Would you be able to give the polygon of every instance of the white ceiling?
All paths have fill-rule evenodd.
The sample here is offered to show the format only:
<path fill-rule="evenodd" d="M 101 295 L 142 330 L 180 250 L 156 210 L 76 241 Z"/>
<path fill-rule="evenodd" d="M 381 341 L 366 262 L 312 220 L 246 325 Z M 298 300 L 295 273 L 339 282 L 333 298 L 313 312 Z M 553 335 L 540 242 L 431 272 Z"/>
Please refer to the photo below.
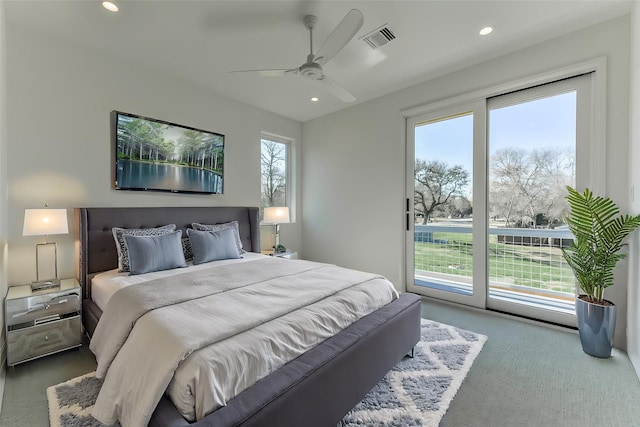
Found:
<path fill-rule="evenodd" d="M 7 24 L 108 53 L 190 82 L 214 93 L 303 122 L 354 105 L 341 102 L 316 82 L 298 76 L 268 77 L 244 73 L 228 73 L 233 70 L 264 68 L 294 68 L 305 62 L 309 49 L 309 35 L 302 22 L 303 15 L 314 14 L 319 18 L 314 35 L 314 51 L 319 47 L 350 9 L 357 8 L 364 14 L 364 25 L 343 50 L 324 66 L 324 72 L 354 95 L 360 103 L 444 74 L 629 12 L 632 1 L 600 0 L 538 0 L 466 1 L 450 0 L 378 1 L 244 1 L 157 1 L 112 0 L 121 8 L 116 14 L 104 10 L 98 0 L 48 1 L 4 0 Z M 386 23 L 397 33 L 397 39 L 377 50 L 370 48 L 359 38 Z M 490 36 L 480 37 L 477 32 L 486 25 L 496 26 Z M 320 102 L 309 102 L 312 96 L 320 97 Z"/>

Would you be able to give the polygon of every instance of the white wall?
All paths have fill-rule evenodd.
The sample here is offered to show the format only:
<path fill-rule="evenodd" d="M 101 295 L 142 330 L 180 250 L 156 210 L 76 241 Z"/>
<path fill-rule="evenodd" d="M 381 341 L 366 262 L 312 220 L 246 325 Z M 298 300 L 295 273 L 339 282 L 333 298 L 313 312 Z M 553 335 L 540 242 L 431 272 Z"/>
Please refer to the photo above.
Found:
<path fill-rule="evenodd" d="M 640 214 L 640 170 L 639 166 L 640 154 L 640 111 L 640 5 L 635 1 L 631 17 L 631 65 L 630 69 L 631 87 L 630 117 L 633 118 L 630 122 L 629 171 L 630 190 L 629 195 L 629 208 L 631 214 Z M 627 332 L 627 352 L 640 378 L 640 232 L 636 231 L 630 238 L 628 255 L 629 277 Z"/>
<path fill-rule="evenodd" d="M 304 124 L 303 195 L 303 250 L 306 258 L 377 272 L 387 276 L 399 290 L 404 290 L 404 246 L 405 142 L 403 134 L 404 124 L 400 114 L 402 110 L 453 97 L 607 55 L 607 193 L 626 211 L 628 200 L 627 158 L 629 119 L 629 16 L 621 18 L 555 39 L 412 87 Z M 615 345 L 622 348 L 625 344 L 626 294 L 626 267 L 622 266 L 616 278 L 618 284 L 606 295 L 618 305 L 619 311 Z"/>
<path fill-rule="evenodd" d="M 43 238 L 22 236 L 24 208 L 42 207 L 46 201 L 51 207 L 69 209 L 70 229 L 73 223 L 72 207 L 87 206 L 204 206 L 260 205 L 260 132 L 286 136 L 300 144 L 303 126 L 298 122 L 211 94 L 187 83 L 163 75 L 160 70 L 149 70 L 101 53 L 35 34 L 10 26 L 7 31 L 8 41 L 8 163 L 7 182 L 9 190 L 8 225 L 9 260 L 8 279 L 10 286 L 35 280 L 35 245 Z M 116 191 L 111 188 L 111 157 L 109 112 L 114 109 L 226 134 L 224 195 L 198 195 Z M 60 277 L 71 277 L 74 273 L 73 234 L 52 237 L 58 244 Z M 300 224 L 289 224 L 282 234 L 292 247 L 301 248 Z"/>
<path fill-rule="evenodd" d="M 4 2 L 0 2 L 0 295 L 3 299 L 7 291 L 7 217 L 8 213 L 7 184 L 7 153 L 6 108 L 6 52 L 7 40 L 5 26 L 5 6 Z M 6 367 L 5 359 L 6 349 L 6 340 L 4 324 L 4 304 L 0 304 L 0 413 L 2 408 L 2 398 L 4 390 Z"/>

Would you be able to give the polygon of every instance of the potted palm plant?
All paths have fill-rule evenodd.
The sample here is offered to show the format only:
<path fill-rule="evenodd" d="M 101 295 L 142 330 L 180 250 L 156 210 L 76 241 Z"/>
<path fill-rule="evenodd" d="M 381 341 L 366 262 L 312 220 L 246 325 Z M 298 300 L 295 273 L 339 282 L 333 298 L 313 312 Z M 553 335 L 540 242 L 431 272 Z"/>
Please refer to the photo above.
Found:
<path fill-rule="evenodd" d="M 610 356 L 616 321 L 616 306 L 604 298 L 604 290 L 613 285 L 614 270 L 618 262 L 626 256 L 620 252 L 625 238 L 640 226 L 640 216 L 620 215 L 618 206 L 609 198 L 597 197 L 588 189 L 581 193 L 571 187 L 566 187 L 569 193 L 567 197 L 570 207 L 569 215 L 565 219 L 574 236 L 573 244 L 562 249 L 564 258 L 573 271 L 578 285 L 584 294 L 578 295 L 576 302 L 576 312 L 580 338 L 583 351 L 595 357 L 606 358 Z"/>

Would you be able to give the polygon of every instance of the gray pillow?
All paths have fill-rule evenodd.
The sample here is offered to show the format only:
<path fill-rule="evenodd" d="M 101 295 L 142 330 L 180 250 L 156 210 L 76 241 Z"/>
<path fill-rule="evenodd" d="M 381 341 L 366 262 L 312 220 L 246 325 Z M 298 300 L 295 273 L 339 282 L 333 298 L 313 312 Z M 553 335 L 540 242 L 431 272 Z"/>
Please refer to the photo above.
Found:
<path fill-rule="evenodd" d="M 156 271 L 172 269 L 187 266 L 183 252 L 181 240 L 182 232 L 179 230 L 171 233 L 155 236 L 141 236 L 125 234 L 123 236 L 128 252 L 130 265 L 130 275 L 142 274 Z"/>
<path fill-rule="evenodd" d="M 135 229 L 128 229 L 116 227 L 112 227 L 112 231 L 116 245 L 118 256 L 118 266 L 120 272 L 129 272 L 129 259 L 127 247 L 124 241 L 123 235 L 147 236 L 154 235 L 163 235 L 175 231 L 177 225 L 173 224 L 169 224 L 167 225 L 155 228 Z"/>
<path fill-rule="evenodd" d="M 216 224 L 211 224 L 211 225 L 196 223 L 192 223 L 193 230 L 204 231 L 218 231 L 223 230 L 230 229 L 234 230 L 234 236 L 239 254 L 245 253 L 239 233 L 239 221 L 231 221 L 231 222 Z"/>
<path fill-rule="evenodd" d="M 193 229 L 188 229 L 187 234 L 190 240 L 193 254 L 193 264 L 196 265 L 217 260 L 241 258 L 238 250 L 233 229 L 228 228 L 217 231 L 200 231 Z"/>

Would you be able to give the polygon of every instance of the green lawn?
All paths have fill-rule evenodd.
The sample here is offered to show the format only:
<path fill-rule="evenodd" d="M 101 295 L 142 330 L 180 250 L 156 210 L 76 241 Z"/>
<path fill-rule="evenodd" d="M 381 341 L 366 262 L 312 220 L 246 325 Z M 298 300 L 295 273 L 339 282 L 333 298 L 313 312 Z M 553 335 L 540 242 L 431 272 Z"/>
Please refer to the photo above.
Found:
<path fill-rule="evenodd" d="M 489 249 L 489 274 L 492 280 L 535 288 L 545 289 L 573 293 L 575 285 L 572 271 L 564 261 L 560 248 L 543 248 L 497 243 L 497 236 L 490 236 Z M 435 232 L 433 236 L 434 240 L 446 241 L 446 243 L 415 243 L 415 269 L 433 272 L 471 277 L 473 273 L 472 268 L 472 246 L 470 233 L 441 233 Z"/>

